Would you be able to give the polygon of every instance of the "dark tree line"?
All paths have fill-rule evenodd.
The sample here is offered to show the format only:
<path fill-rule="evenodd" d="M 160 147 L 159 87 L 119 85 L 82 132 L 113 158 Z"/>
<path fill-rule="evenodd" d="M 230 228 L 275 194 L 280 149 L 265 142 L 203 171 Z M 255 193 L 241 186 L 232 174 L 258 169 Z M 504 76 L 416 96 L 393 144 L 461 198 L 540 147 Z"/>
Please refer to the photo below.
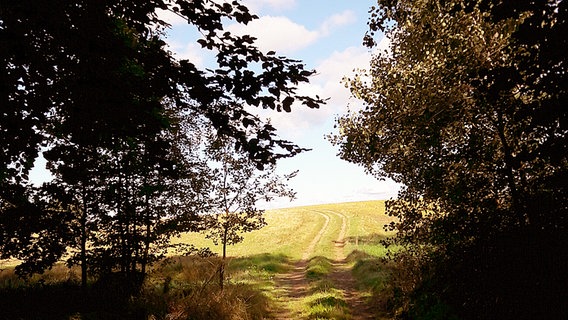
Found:
<path fill-rule="evenodd" d="M 375 31 L 384 31 L 391 40 L 390 53 L 380 53 L 371 60 L 371 68 L 348 82 L 354 96 L 364 100 L 366 106 L 363 110 L 341 117 L 338 122 L 342 132 L 335 138 L 344 159 L 360 164 L 376 176 L 391 178 L 405 186 L 399 195 L 399 200 L 388 203 L 387 212 L 400 220 L 389 228 L 398 231 L 395 242 L 410 249 L 396 257 L 413 268 L 411 283 L 394 299 L 403 311 L 399 316 L 416 319 L 446 318 L 483 319 L 566 319 L 568 241 L 567 237 L 568 217 L 568 114 L 567 101 L 568 77 L 566 56 L 568 7 L 565 1 L 437 1 L 377 1 L 370 13 L 369 30 L 364 42 L 372 48 L 375 44 Z"/>
<path fill-rule="evenodd" d="M 208 196 L 214 176 L 207 162 L 202 132 L 213 129 L 216 135 L 227 140 L 235 154 L 243 152 L 256 169 L 275 164 L 277 159 L 292 156 L 304 150 L 290 142 L 278 138 L 273 127 L 248 111 L 251 106 L 289 112 L 293 103 L 316 109 L 323 103 L 322 99 L 296 95 L 295 88 L 312 74 L 300 61 L 258 51 L 251 36 L 235 36 L 223 30 L 223 20 L 233 20 L 245 24 L 257 18 L 237 1 L 220 4 L 214 1 L 109 1 L 103 0 L 69 1 L 57 0 L 48 2 L 28 1 L 0 1 L 0 227 L 0 258 L 17 258 L 23 261 L 16 269 L 22 276 L 41 272 L 64 258 L 82 267 L 82 281 L 85 286 L 89 270 L 100 275 L 118 270 L 127 277 L 143 276 L 149 264 L 170 249 L 169 238 L 181 232 L 200 229 L 199 215 L 211 209 Z M 191 61 L 174 59 L 164 43 L 165 30 L 169 27 L 156 13 L 159 8 L 175 12 L 204 35 L 199 44 L 216 55 L 217 68 L 200 70 Z M 53 181 L 36 188 L 30 183 L 28 174 L 41 150 L 54 177 Z"/>

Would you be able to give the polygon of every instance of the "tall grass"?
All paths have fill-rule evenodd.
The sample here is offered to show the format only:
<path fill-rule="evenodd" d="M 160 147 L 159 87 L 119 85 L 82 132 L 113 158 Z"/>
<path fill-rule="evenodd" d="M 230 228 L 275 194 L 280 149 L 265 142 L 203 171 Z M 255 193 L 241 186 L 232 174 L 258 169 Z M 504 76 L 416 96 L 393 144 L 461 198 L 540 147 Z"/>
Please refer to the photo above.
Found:
<path fill-rule="evenodd" d="M 376 292 L 385 288 L 384 280 L 388 275 L 376 261 L 385 254 L 379 241 L 390 235 L 381 228 L 391 220 L 384 213 L 384 201 L 369 202 L 311 206 L 268 211 L 265 216 L 268 225 L 264 228 L 244 235 L 244 242 L 228 248 L 227 281 L 224 290 L 219 289 L 217 272 L 221 262 L 219 258 L 171 257 L 152 267 L 139 295 L 124 297 L 119 287 L 97 285 L 97 279 L 89 279 L 89 288 L 85 293 L 80 289 L 77 269 L 68 269 L 62 265 L 56 267 L 42 275 L 37 275 L 26 281 L 19 279 L 14 275 L 13 266 L 1 265 L 4 270 L 0 272 L 0 319 L 41 319 L 45 318 L 72 319 L 220 319 L 261 319 L 269 317 L 282 298 L 282 294 L 276 286 L 275 276 L 290 271 L 294 262 L 302 258 L 302 254 L 321 229 L 325 221 L 318 211 L 328 215 L 331 220 L 326 231 L 312 253 L 317 256 L 309 261 L 306 271 L 309 287 L 307 296 L 300 301 L 301 307 L 300 314 L 307 319 L 350 319 L 349 310 L 342 294 L 327 277 L 333 269 L 331 260 L 335 258 L 333 247 L 341 226 L 341 214 L 345 215 L 349 222 L 346 232 L 346 253 L 353 252 L 348 259 L 362 289 Z M 221 250 L 201 234 L 187 233 L 173 241 L 193 244 L 199 247 L 208 247 L 215 251 Z M 28 307 L 33 300 L 34 308 Z"/>

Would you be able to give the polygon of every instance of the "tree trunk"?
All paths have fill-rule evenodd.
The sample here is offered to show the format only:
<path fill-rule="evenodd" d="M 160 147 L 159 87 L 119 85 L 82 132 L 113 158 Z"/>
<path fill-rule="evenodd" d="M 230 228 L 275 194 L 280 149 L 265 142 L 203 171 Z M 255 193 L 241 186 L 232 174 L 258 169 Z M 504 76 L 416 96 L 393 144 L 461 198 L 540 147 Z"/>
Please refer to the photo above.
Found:
<path fill-rule="evenodd" d="M 222 259 L 219 272 L 220 278 L 219 277 L 219 282 L 221 290 L 223 290 L 224 286 L 224 278 L 225 264 L 226 254 L 227 236 L 227 232 L 228 232 L 227 228 L 224 228 L 223 238 L 222 243 L 223 248 L 222 253 Z"/>
<path fill-rule="evenodd" d="M 87 205 L 85 185 L 83 184 L 83 193 L 82 197 L 83 205 L 80 221 L 81 233 L 80 238 L 81 236 L 81 258 L 80 256 L 81 264 L 81 286 L 84 291 L 87 286 L 87 260 L 86 253 L 87 231 L 87 226 L 86 228 L 87 220 Z"/>
<path fill-rule="evenodd" d="M 520 198 L 519 193 L 517 186 L 514 170 L 516 169 L 514 165 L 513 156 L 509 144 L 505 135 L 505 125 L 504 121 L 503 114 L 499 109 L 498 111 L 497 128 L 498 136 L 502 145 L 502 149 L 504 154 L 504 161 L 507 179 L 509 185 L 511 198 L 512 198 L 512 207 L 514 212 L 517 216 L 519 224 L 522 227 L 530 223 L 527 215 L 520 202 Z"/>
<path fill-rule="evenodd" d="M 148 181 L 147 172 L 144 178 L 144 186 L 146 190 L 145 199 L 145 226 L 146 230 L 145 231 L 144 246 L 143 250 L 142 259 L 141 271 L 144 278 L 146 274 L 146 267 L 148 263 L 151 232 L 151 220 L 150 201 Z"/>

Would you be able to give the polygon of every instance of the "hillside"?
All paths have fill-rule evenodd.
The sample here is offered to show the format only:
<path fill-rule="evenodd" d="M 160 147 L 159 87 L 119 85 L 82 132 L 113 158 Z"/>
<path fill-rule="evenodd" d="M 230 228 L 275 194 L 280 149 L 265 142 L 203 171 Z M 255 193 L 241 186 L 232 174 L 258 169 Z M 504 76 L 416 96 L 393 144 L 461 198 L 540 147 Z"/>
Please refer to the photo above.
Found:
<path fill-rule="evenodd" d="M 229 259 L 223 263 L 220 258 L 178 257 L 174 256 L 154 265 L 139 292 L 132 297 L 119 281 L 114 286 L 100 285 L 105 282 L 95 278 L 91 279 L 87 291 L 80 291 L 76 267 L 70 270 L 63 265 L 59 265 L 42 275 L 37 275 L 27 281 L 16 279 L 12 268 L 4 264 L 0 277 L 0 318 L 36 319 L 41 318 L 133 318 L 184 319 L 379 319 L 383 314 L 375 302 L 388 278 L 388 271 L 380 265 L 379 259 L 385 252 L 379 241 L 388 235 L 382 227 L 392 220 L 384 212 L 384 200 L 298 207 L 266 211 L 267 227 L 244 235 L 244 242 L 228 248 Z M 221 249 L 200 233 L 187 233 L 174 240 L 200 247 L 209 247 L 218 253 Z M 219 271 L 226 269 L 224 287 L 219 286 Z M 26 307 L 26 301 L 39 301 L 32 309 Z M 85 294 L 97 299 L 83 299 Z"/>
<path fill-rule="evenodd" d="M 239 257 L 268 253 L 277 253 L 286 255 L 293 259 L 301 259 L 303 251 L 318 234 L 329 218 L 329 223 L 314 250 L 314 254 L 329 257 L 332 253 L 333 237 L 341 230 L 342 219 L 346 219 L 347 227 L 345 238 L 347 248 L 365 251 L 371 254 L 376 253 L 376 244 L 387 235 L 382 227 L 393 219 L 385 215 L 385 200 L 377 201 L 353 202 L 284 208 L 266 211 L 265 216 L 267 226 L 259 230 L 245 234 L 243 242 L 228 248 L 228 256 Z M 202 234 L 196 233 L 188 233 L 173 241 L 193 244 L 198 247 L 208 247 L 216 253 L 220 253 L 220 246 L 216 246 Z"/>

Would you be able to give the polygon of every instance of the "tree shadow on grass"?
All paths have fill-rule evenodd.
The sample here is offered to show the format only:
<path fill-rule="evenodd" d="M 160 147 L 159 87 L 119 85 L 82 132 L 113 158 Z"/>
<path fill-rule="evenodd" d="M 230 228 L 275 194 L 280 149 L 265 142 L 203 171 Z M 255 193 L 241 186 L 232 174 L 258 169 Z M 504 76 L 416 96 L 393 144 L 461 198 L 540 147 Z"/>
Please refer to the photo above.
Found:
<path fill-rule="evenodd" d="M 41 319 L 136 319 L 143 317 L 143 311 L 137 310 L 129 303 L 131 295 L 126 293 L 122 290 L 115 291 L 103 290 L 97 286 L 93 286 L 83 291 L 78 283 L 68 282 L 62 283 L 48 284 L 36 283 L 26 286 L 0 289 L 0 319 L 20 319 L 24 320 Z"/>

